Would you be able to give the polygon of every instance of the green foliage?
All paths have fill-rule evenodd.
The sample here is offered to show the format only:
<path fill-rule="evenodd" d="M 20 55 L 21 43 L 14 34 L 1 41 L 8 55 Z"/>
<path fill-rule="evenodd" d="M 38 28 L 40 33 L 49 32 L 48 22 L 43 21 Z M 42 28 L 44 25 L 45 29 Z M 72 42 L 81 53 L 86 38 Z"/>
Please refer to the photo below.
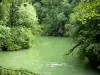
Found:
<path fill-rule="evenodd" d="M 8 24 L 8 26 L 12 26 L 10 27 L 15 26 L 20 26 L 30 28 L 32 30 L 33 34 L 37 34 L 39 32 L 37 31 L 41 29 L 39 29 L 38 18 L 37 17 L 35 8 L 32 6 L 33 5 L 28 2 L 24 0 L 23 1 L 17 0 L 18 1 L 15 0 L 13 1 L 12 2 L 10 8 L 10 14 Z"/>
<path fill-rule="evenodd" d="M 36 11 L 34 7 L 33 5 L 32 7 L 31 0 L 5 0 L 1 3 L 0 4 L 0 24 L 2 20 L 3 21 L 3 25 L 5 25 L 11 27 L 18 26 L 30 28 L 32 32 L 35 36 L 37 34 L 41 31 L 41 27 L 39 25 L 37 16 Z"/>
<path fill-rule="evenodd" d="M 9 27 L 1 26 L 0 24 L 0 47 L 1 49 L 5 48 L 5 46 L 7 42 L 11 37 L 11 33 L 9 32 L 11 32 Z"/>
<path fill-rule="evenodd" d="M 92 64 L 96 67 L 98 67 L 100 64 L 99 65 L 100 61 L 100 8 L 99 10 L 100 6 L 100 1 L 98 0 L 90 1 L 92 0 L 84 0 L 80 2 L 73 10 L 74 12 L 70 14 L 70 21 L 71 25 L 74 25 L 74 28 L 75 32 L 73 34 L 75 39 L 76 37 L 77 39 L 77 43 L 83 42 L 84 43 L 80 44 L 79 48 L 80 58 L 82 58 L 87 57 Z"/>
<path fill-rule="evenodd" d="M 26 3 L 22 3 L 19 9 L 18 14 L 19 18 L 17 22 L 17 25 L 26 27 L 31 29 L 33 33 L 33 34 L 37 34 L 40 26 L 39 26 L 38 22 L 38 18 L 37 17 L 35 8 L 30 4 L 27 2 Z"/>
<path fill-rule="evenodd" d="M 33 35 L 36 35 L 40 33 L 41 31 L 41 26 L 39 26 L 38 21 L 38 20 L 34 6 L 32 6 L 31 1 L 32 0 L 3 0 L 0 4 L 0 49 L 3 50 L 10 51 L 15 50 L 26 49 L 31 47 L 32 40 L 34 40 Z"/>
<path fill-rule="evenodd" d="M 67 32 L 65 28 L 65 24 L 69 23 L 68 22 L 68 18 L 70 18 L 68 16 L 71 11 L 71 7 L 70 4 L 68 4 L 67 0 L 42 0 L 40 1 L 39 1 L 35 3 L 34 4 L 34 5 L 37 10 L 37 14 L 39 19 L 39 22 L 42 26 L 43 24 L 44 30 L 43 35 L 49 35 L 53 36 L 51 35 L 56 36 L 65 36 L 65 32 L 66 34 Z"/>
<path fill-rule="evenodd" d="M 33 43 L 34 38 L 32 33 L 30 29 L 19 27 L 14 27 L 11 29 L 12 35 L 12 39 L 16 40 L 13 42 L 19 46 L 21 46 L 21 49 L 25 49 L 30 48 L 32 41 Z"/>
<path fill-rule="evenodd" d="M 81 2 L 75 9 L 76 12 L 77 10 L 80 14 L 77 16 L 77 20 L 81 21 L 83 25 L 84 24 L 86 23 L 88 19 L 94 19 L 98 17 L 100 17 L 100 9 L 99 11 L 100 5 L 100 1 L 99 0 L 95 0 L 95 1 L 84 3 L 86 2 Z M 86 5 L 83 5 L 84 4 Z"/>
<path fill-rule="evenodd" d="M 76 30 L 75 26 L 69 23 L 70 24 L 65 24 L 65 34 L 64 35 L 68 37 L 70 37 L 74 34 L 71 33 L 74 33 Z"/>
<path fill-rule="evenodd" d="M 18 27 L 8 28 L 10 27 L 2 26 L 0 24 L 0 46 L 1 50 L 8 51 L 17 50 L 30 48 L 32 42 L 33 36 L 30 30 L 26 28 Z"/>
<path fill-rule="evenodd" d="M 4 68 L 0 66 L 0 75 L 40 75 L 38 74 L 34 73 L 25 69 L 22 69 L 16 70 Z"/>
<path fill-rule="evenodd" d="M 1 3 L 0 4 L 0 24 L 3 24 L 3 25 L 7 24 L 8 20 L 9 20 L 8 15 L 9 17 L 9 10 L 10 4 L 8 3 L 3 2 Z M 2 23 L 1 22 L 2 20 Z"/>
<path fill-rule="evenodd" d="M 1 19 L 0 21 L 0 25 L 4 24 L 4 23 Z"/>

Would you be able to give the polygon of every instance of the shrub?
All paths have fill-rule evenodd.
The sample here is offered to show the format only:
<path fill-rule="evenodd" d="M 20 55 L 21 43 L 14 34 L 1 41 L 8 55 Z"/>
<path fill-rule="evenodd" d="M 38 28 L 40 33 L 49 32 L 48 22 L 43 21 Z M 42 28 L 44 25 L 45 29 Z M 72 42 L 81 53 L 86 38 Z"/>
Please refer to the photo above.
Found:
<path fill-rule="evenodd" d="M 22 49 L 26 49 L 30 47 L 31 45 L 33 36 L 31 30 L 26 28 L 18 27 L 14 27 L 11 29 L 12 33 L 12 39 L 15 41 L 13 42 L 22 48 Z"/>
<path fill-rule="evenodd" d="M 34 73 L 25 69 L 14 70 L 10 69 L 4 68 L 0 66 L 0 75 L 40 75 L 35 73 Z"/>
<path fill-rule="evenodd" d="M 11 40 L 11 30 L 10 32 L 11 29 L 9 27 L 3 26 L 0 25 L 0 48 L 3 50 L 7 50 L 6 43 L 7 45 L 7 42 Z"/>
<path fill-rule="evenodd" d="M 10 28 L 5 26 L 1 26 L 0 24 L 0 46 L 1 50 L 8 51 L 6 50 L 10 51 L 15 50 L 26 49 L 30 47 L 32 42 L 32 40 L 30 40 L 34 37 L 33 36 L 30 30 L 30 29 L 20 27 L 16 27 Z"/>

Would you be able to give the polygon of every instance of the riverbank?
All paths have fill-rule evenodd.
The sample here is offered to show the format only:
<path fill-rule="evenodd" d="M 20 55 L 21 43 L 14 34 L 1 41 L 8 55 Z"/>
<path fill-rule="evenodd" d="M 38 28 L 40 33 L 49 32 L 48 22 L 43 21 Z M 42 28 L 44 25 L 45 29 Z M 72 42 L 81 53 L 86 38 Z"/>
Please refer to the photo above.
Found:
<path fill-rule="evenodd" d="M 39 74 L 31 72 L 31 71 L 24 69 L 18 69 L 20 70 L 16 69 L 18 70 L 4 68 L 0 66 L 0 75 L 39 75 Z"/>

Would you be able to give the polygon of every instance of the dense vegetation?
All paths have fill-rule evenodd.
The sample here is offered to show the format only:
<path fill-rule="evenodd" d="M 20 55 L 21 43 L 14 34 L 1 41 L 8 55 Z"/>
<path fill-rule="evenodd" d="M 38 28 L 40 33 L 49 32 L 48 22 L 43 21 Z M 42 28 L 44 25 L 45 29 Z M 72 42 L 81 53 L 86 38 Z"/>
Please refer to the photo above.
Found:
<path fill-rule="evenodd" d="M 31 46 L 31 42 L 35 39 L 33 39 L 35 34 L 36 35 L 42 31 L 41 35 L 56 36 L 68 36 L 72 37 L 76 41 L 77 45 L 70 50 L 66 55 L 69 55 L 75 48 L 79 47 L 80 58 L 82 58 L 87 57 L 94 67 L 99 68 L 100 68 L 100 0 L 3 0 L 0 4 L 0 49 L 3 50 L 16 50 L 29 48 Z"/>
<path fill-rule="evenodd" d="M 84 58 L 87 57 L 92 64 L 94 64 L 93 66 L 97 68 L 99 68 L 100 64 L 100 0 L 37 0 L 39 1 L 35 0 L 33 2 L 33 4 L 37 10 L 37 14 L 38 16 L 39 22 L 43 28 L 44 30 L 42 35 L 57 36 L 71 36 L 76 41 L 77 45 L 70 50 L 66 55 L 70 54 L 75 48 L 79 47 L 80 58 Z"/>
<path fill-rule="evenodd" d="M 25 69 L 22 69 L 16 70 L 4 68 L 0 66 L 0 75 L 40 75 L 29 71 Z"/>
<path fill-rule="evenodd" d="M 37 0 L 39 1 L 35 0 L 33 2 L 33 4 L 36 9 L 39 21 L 39 22 L 43 28 L 43 30 L 44 30 L 42 35 L 57 36 L 71 36 L 71 34 L 73 30 L 73 28 L 70 22 L 70 14 L 73 13 L 73 10 L 76 5 L 81 1 L 79 0 Z"/>
<path fill-rule="evenodd" d="M 35 9 L 32 5 L 30 1 L 29 3 L 27 0 L 3 0 L 0 4 L 0 49 L 3 50 L 8 51 L 17 50 L 30 48 L 31 44 L 34 40 L 34 35 L 37 35 L 38 34 L 40 30 L 40 26 L 38 24 L 38 20 Z"/>
<path fill-rule="evenodd" d="M 77 42 L 79 45 L 77 45 L 77 47 L 79 46 L 80 52 L 79 51 L 80 55 L 80 59 L 81 58 L 87 57 L 94 67 L 99 69 L 100 63 L 100 0 L 93 0 L 95 1 L 89 0 L 84 0 L 86 1 L 82 1 L 73 9 L 73 13 L 70 14 L 70 21 L 71 25 L 74 25 L 75 29 L 76 29 L 74 33 L 72 34 L 74 34 L 73 37 L 76 38 Z"/>
<path fill-rule="evenodd" d="M 37 1 L 37 0 L 33 2 L 33 4 L 37 10 L 37 14 L 39 19 L 39 22 L 42 26 L 44 31 L 43 31 L 42 35 L 57 36 L 70 36 L 68 35 L 70 34 L 65 32 L 69 30 L 68 27 L 70 27 L 68 24 L 68 22 L 69 16 L 68 16 L 71 11 L 70 3 L 69 5 L 67 2 L 67 0 L 41 0 Z"/>

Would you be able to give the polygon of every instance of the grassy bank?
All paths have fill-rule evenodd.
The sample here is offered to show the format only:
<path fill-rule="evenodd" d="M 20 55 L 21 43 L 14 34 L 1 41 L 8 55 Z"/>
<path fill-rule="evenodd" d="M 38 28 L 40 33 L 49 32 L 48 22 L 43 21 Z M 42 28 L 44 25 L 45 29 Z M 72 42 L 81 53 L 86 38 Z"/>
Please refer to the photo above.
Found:
<path fill-rule="evenodd" d="M 34 73 L 25 69 L 16 69 L 18 70 L 4 68 L 0 66 L 0 75 L 40 75 L 36 73 Z"/>

